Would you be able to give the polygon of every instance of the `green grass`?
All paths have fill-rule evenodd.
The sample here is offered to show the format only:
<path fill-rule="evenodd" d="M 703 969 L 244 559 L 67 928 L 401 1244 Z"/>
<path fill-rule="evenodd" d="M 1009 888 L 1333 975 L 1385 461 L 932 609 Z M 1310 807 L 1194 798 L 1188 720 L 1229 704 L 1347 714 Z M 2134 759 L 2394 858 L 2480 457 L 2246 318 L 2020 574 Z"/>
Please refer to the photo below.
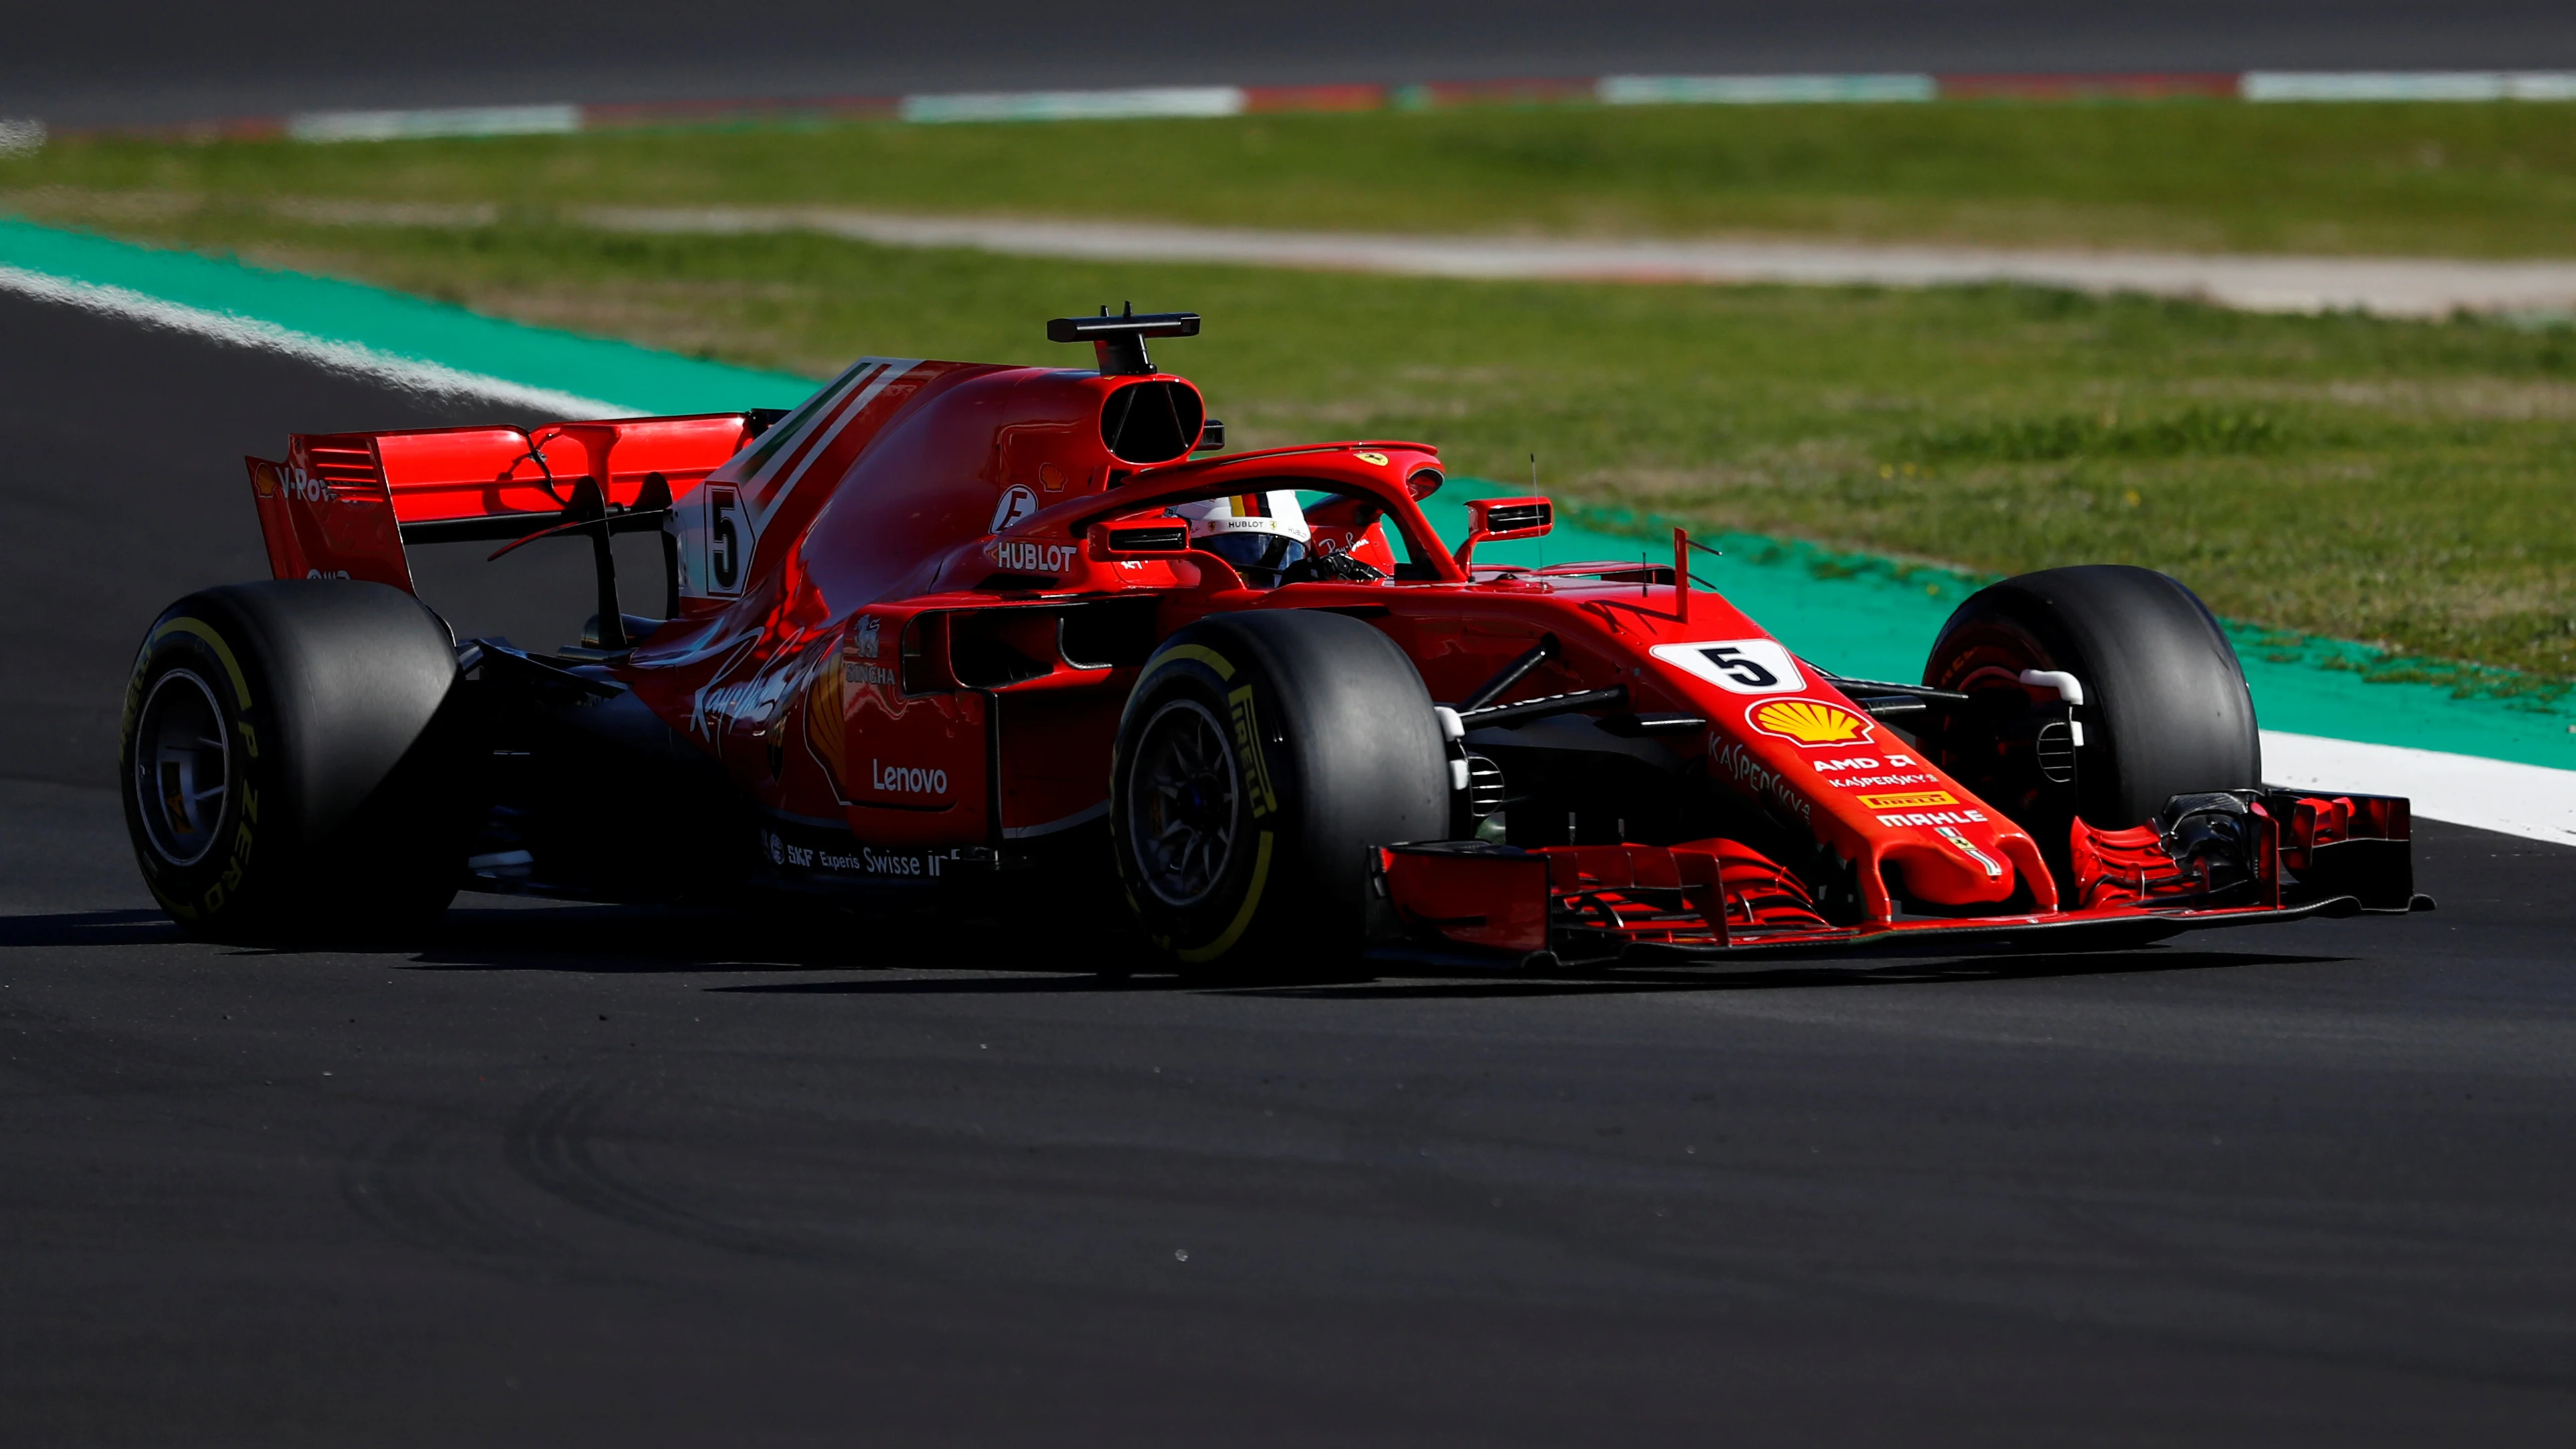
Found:
<path fill-rule="evenodd" d="M 2210 101 L 2137 104 L 1947 103 L 1879 106 L 1663 107 L 1252 116 L 1227 120 L 928 126 L 849 124 L 798 131 L 684 131 L 327 146 L 274 142 L 195 145 L 69 138 L 30 158 L 0 159 L 0 203 L 48 215 L 166 214 L 210 199 L 240 203 L 280 197 L 496 203 L 536 215 L 571 204 L 839 204 L 915 210 L 1149 217 L 1223 224 L 1468 232 L 1795 234 L 2001 244 L 2507 256 L 2565 255 L 2576 242 L 2576 105 L 2554 103 L 2257 105 Z"/>
<path fill-rule="evenodd" d="M 2518 687 L 2561 691 L 2576 659 L 2576 333 L 2484 323 L 2244 316 L 2185 304 L 1996 288 L 1912 292 L 1496 284 L 1056 262 L 885 250 L 809 237 L 611 238 L 562 224 L 576 204 L 816 204 L 1418 231 L 1805 234 L 1997 244 L 2562 256 L 2576 243 L 2576 106 L 2167 104 L 1592 109 L 1251 117 L 1227 121 L 673 132 L 346 146 L 74 140 L 0 163 L 0 208 L 373 281 L 494 313 L 756 365 L 825 374 L 860 352 L 1061 362 L 1037 322 L 1108 300 L 1203 310 L 1210 331 L 1163 354 L 1202 383 L 1245 443 L 1390 433 L 1434 440 L 1464 472 L 1518 479 L 1536 452 L 1546 486 L 1609 513 L 1655 514 L 1997 573 L 2089 559 L 2142 562 L 2185 577 L 2223 613 L 2272 626 L 2377 641 L 2402 654 L 2527 670 Z M 500 223 L 480 228 L 321 226 L 294 217 L 314 200 L 494 205 Z"/>
<path fill-rule="evenodd" d="M 724 238 L 613 236 L 538 224 L 455 230 L 295 226 L 250 213 L 206 212 L 125 231 L 374 281 L 509 316 L 755 365 L 823 374 L 863 352 L 1083 365 L 1088 359 L 1042 341 L 1041 320 L 1111 301 L 1205 312 L 1206 334 L 1159 348 L 1158 360 L 1200 382 L 1239 446 L 1349 436 L 1429 439 L 1461 472 L 1518 480 L 1536 452 L 1543 486 L 1575 501 L 2001 573 L 2079 561 L 2129 561 L 2175 572 L 2226 616 L 2382 644 L 2402 653 L 2529 671 L 2517 687 L 2554 695 L 2576 668 L 2576 333 L 2466 320 L 2438 324 L 2237 314 L 2181 303 L 1994 287 L 1923 292 L 1477 283 L 1230 269 L 1088 264 L 877 248 L 798 235 Z"/>

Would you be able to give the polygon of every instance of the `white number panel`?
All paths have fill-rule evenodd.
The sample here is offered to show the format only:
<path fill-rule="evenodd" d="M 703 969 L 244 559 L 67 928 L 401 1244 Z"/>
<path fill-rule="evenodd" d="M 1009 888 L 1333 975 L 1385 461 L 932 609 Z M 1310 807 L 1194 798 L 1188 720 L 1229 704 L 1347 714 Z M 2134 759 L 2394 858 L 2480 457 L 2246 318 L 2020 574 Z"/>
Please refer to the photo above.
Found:
<path fill-rule="evenodd" d="M 742 594 L 754 536 L 737 487 L 711 483 L 698 490 L 694 508 L 683 507 L 681 537 L 684 579 L 682 593 L 693 597 L 732 598 Z"/>
<path fill-rule="evenodd" d="M 1656 658 L 1734 693 L 1749 695 L 1792 693 L 1808 687 L 1796 662 L 1785 648 L 1769 637 L 1656 646 L 1651 652 Z"/>

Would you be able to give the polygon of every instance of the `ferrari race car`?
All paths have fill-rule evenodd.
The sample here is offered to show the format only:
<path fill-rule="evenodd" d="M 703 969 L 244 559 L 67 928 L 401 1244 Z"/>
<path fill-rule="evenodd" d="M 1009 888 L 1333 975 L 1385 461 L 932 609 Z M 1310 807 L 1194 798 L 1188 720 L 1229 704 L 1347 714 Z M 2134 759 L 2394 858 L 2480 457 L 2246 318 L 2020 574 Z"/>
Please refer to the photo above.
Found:
<path fill-rule="evenodd" d="M 463 888 L 609 901 L 752 902 L 791 892 L 871 913 L 987 896 L 1075 901 L 1101 925 L 1122 910 L 1166 963 L 1203 970 L 1366 954 L 1500 968 L 1728 958 L 1792 948 L 2130 945 L 2196 927 L 2415 909 L 2405 800 L 2265 787 L 2253 707 L 2234 652 L 2197 597 L 2169 576 L 2123 565 L 2050 569 L 1989 586 L 1956 610 L 1916 683 L 1845 678 L 1791 651 L 1692 572 L 1704 549 L 1676 530 L 1670 561 L 1502 565 L 1478 548 L 1551 530 L 1545 497 L 1481 498 L 1452 545 L 1419 507 L 1444 481 L 1436 449 L 1404 440 L 1339 442 L 1228 454 L 1195 386 L 1155 367 L 1147 340 L 1197 334 L 1196 314 L 1108 315 L 1051 322 L 1052 340 L 1093 344 L 1096 367 L 1074 369 L 864 358 L 793 410 L 293 437 L 284 461 L 247 460 L 274 578 L 193 593 L 150 627 L 123 712 L 124 807 L 143 876 L 185 931 L 226 940 L 421 925 Z M 459 639 L 412 591 L 414 546 L 586 541 L 599 602 L 580 644 L 542 652 L 498 638 Z M 612 534 L 658 535 L 659 578 L 619 579 Z M 627 614 L 620 600 L 644 591 L 660 616 Z"/>

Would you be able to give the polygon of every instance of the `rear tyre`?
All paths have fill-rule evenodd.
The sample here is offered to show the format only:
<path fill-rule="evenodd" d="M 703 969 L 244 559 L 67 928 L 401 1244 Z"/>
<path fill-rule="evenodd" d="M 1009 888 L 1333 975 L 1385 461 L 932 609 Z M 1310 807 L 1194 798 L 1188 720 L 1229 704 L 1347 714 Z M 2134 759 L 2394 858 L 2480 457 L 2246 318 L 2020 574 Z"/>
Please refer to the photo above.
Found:
<path fill-rule="evenodd" d="M 412 596 L 381 584 L 345 581 L 269 581 L 208 589 L 172 605 L 147 633 L 126 695 L 120 775 L 129 831 L 143 876 L 164 909 L 192 937 L 235 941 L 408 934 L 442 912 L 459 885 L 474 814 L 466 785 L 468 729 L 453 643 L 444 625 Z"/>
<path fill-rule="evenodd" d="M 2177 795 L 2253 788 L 2260 782 L 2261 764 L 2255 713 L 2239 660 L 2205 605 L 2182 583 L 2153 570 L 2123 565 L 2091 565 L 2039 571 L 1993 585 L 1968 598 L 1950 618 L 1934 645 L 1923 677 L 1928 685 L 1970 693 L 1978 704 L 1952 722 L 1939 741 L 1940 761 L 1954 776 L 2034 834 L 2064 883 L 2067 829 L 2074 815 L 2103 828 L 2129 828 L 2153 819 Z M 2084 733 L 2069 784 L 2049 780 L 2033 737 L 2035 715 L 2054 695 L 2019 682 L 2029 670 L 2066 672 L 2080 680 L 2085 702 L 2073 712 Z"/>
<path fill-rule="evenodd" d="M 1131 909 L 1146 935 L 1185 970 L 1272 968 L 1348 958 L 1363 943 L 1369 847 L 1446 836 L 1451 810 L 1447 760 L 1431 699 L 1412 663 L 1389 638 L 1360 620 L 1334 614 L 1286 610 L 1217 616 L 1174 633 L 1148 661 L 1124 711 L 1113 758 L 1111 828 L 1114 860 Z"/>

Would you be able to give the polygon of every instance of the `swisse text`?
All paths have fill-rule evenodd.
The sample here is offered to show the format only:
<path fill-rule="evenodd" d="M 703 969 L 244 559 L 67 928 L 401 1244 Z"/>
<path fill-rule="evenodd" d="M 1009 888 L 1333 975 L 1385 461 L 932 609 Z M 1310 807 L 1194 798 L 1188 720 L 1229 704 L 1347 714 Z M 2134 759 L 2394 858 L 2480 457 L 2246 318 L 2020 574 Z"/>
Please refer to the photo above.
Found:
<path fill-rule="evenodd" d="M 944 856 L 924 850 L 894 851 L 867 846 L 818 846 L 791 842 L 774 831 L 762 831 L 763 846 L 773 864 L 795 869 L 916 878 L 941 878 Z"/>
<path fill-rule="evenodd" d="M 871 759 L 870 787 L 875 790 L 890 793 L 944 795 L 949 792 L 949 777 L 944 769 L 882 765 Z"/>
<path fill-rule="evenodd" d="M 840 869 L 857 869 L 870 874 L 915 877 L 936 877 L 940 875 L 941 858 L 936 855 L 913 852 L 891 853 L 863 846 L 855 857 L 827 856 L 826 862 Z"/>

